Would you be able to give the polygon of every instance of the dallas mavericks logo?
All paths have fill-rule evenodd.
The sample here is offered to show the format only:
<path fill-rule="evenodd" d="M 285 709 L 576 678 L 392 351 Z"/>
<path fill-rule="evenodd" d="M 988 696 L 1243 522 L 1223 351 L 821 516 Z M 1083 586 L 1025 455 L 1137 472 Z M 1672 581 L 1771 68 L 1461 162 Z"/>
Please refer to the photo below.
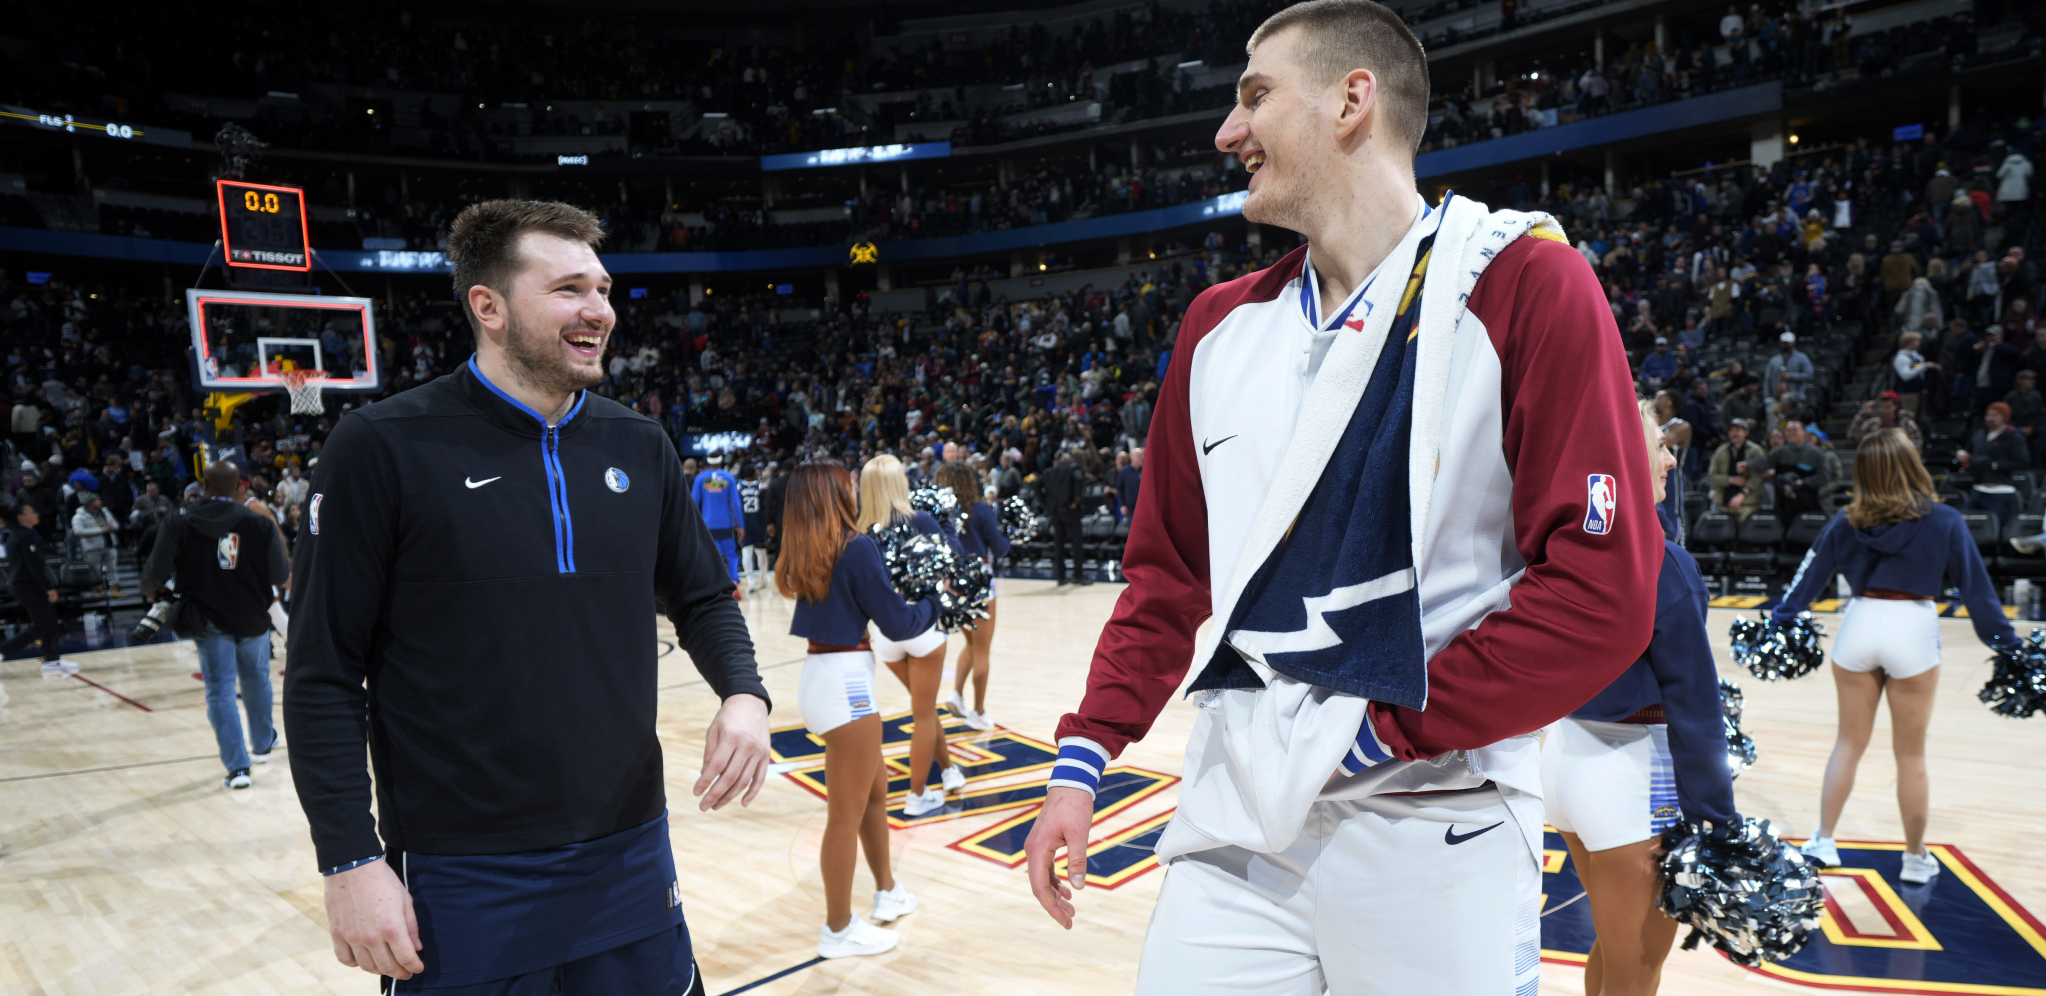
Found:
<path fill-rule="evenodd" d="M 1616 481 L 1613 476 L 1604 474 L 1590 474 L 1588 478 L 1588 493 L 1586 515 L 1583 524 L 1584 532 L 1595 535 L 1607 535 L 1612 528 L 1616 502 Z"/>
<path fill-rule="evenodd" d="M 629 479 L 625 472 L 613 467 L 606 470 L 604 480 L 607 486 L 616 493 L 624 493 L 629 487 Z"/>

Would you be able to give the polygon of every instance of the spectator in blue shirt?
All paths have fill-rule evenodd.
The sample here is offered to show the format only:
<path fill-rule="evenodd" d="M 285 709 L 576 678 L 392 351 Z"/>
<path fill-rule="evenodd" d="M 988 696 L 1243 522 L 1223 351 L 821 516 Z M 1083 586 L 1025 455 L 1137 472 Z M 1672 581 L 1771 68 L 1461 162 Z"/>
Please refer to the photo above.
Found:
<path fill-rule="evenodd" d="M 1654 340 L 1654 350 L 1641 361 L 1640 374 L 1645 387 L 1652 393 L 1660 391 L 1676 373 L 1677 363 L 1676 358 L 1670 351 L 1667 338 L 1659 336 Z"/>

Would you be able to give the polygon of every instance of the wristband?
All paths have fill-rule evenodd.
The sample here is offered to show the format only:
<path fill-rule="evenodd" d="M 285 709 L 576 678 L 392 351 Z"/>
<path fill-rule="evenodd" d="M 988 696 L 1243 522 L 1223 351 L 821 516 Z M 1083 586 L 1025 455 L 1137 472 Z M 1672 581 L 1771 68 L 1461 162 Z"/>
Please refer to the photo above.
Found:
<path fill-rule="evenodd" d="M 373 855 L 327 869 L 322 869 L 322 876 L 331 876 L 348 871 L 375 861 L 382 860 L 383 855 Z"/>
<path fill-rule="evenodd" d="M 1107 751 L 1099 744 L 1087 738 L 1069 736 L 1058 741 L 1059 752 L 1046 787 L 1064 787 L 1084 790 L 1091 796 L 1097 793 L 1101 777 L 1110 760 Z"/>

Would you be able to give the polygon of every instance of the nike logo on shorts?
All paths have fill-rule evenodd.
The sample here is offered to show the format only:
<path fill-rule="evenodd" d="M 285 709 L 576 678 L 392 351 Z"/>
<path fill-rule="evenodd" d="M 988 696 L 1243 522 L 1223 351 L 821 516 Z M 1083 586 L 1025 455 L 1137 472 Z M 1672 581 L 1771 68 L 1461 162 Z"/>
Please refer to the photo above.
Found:
<path fill-rule="evenodd" d="M 1226 442 L 1237 437 L 1236 434 L 1219 440 L 1203 444 L 1203 455 L 1208 455 L 1213 449 Z"/>
<path fill-rule="evenodd" d="M 465 477 L 465 484 L 468 489 L 476 489 L 500 479 L 502 475 L 480 481 L 476 481 Z"/>
<path fill-rule="evenodd" d="M 1454 832 L 1454 823 L 1445 830 L 1445 842 L 1450 845 L 1457 845 L 1495 829 L 1503 824 L 1503 820 L 1484 828 L 1470 833 L 1459 835 Z"/>

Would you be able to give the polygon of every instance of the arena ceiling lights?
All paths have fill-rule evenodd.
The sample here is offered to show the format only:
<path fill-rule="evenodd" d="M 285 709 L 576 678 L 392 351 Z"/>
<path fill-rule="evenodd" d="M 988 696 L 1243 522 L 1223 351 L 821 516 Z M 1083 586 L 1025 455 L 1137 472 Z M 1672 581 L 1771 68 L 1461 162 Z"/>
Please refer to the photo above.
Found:
<path fill-rule="evenodd" d="M 817 167 L 850 166 L 876 163 L 947 157 L 951 156 L 951 144 L 947 142 L 929 142 L 886 145 L 825 150 L 790 154 L 766 155 L 761 157 L 761 170 L 766 171 L 786 170 Z"/>

